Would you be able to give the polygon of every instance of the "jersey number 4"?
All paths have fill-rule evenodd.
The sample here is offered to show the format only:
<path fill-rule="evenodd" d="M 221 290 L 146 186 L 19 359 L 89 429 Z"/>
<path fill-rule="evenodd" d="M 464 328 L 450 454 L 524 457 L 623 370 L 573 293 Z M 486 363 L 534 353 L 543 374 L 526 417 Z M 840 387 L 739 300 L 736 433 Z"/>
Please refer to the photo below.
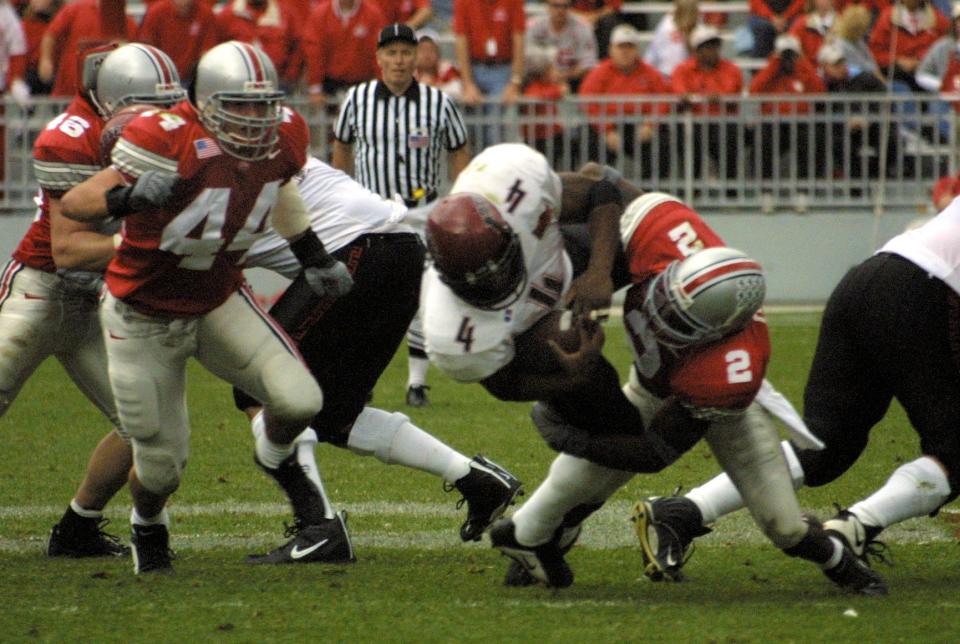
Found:
<path fill-rule="evenodd" d="M 240 251 L 246 253 L 264 227 L 264 220 L 277 199 L 279 180 L 264 185 L 254 205 L 246 215 L 242 226 L 228 241 L 226 230 L 236 230 L 243 213 L 229 210 L 230 188 L 208 188 L 203 191 L 171 221 L 164 228 L 160 243 L 160 249 L 181 256 L 178 268 L 199 271 L 209 270 L 218 256 L 224 253 Z"/>

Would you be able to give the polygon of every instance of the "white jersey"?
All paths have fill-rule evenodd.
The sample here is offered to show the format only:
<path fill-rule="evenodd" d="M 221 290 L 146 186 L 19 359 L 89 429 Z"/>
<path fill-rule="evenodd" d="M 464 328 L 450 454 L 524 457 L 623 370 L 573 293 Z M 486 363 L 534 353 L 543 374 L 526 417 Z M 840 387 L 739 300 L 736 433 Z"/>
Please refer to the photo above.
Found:
<path fill-rule="evenodd" d="M 945 209 L 931 220 L 918 228 L 904 232 L 887 242 L 878 252 L 887 252 L 899 255 L 909 260 L 935 277 L 940 279 L 960 295 L 960 199 L 954 199 Z"/>
<path fill-rule="evenodd" d="M 361 235 L 369 233 L 409 233 L 414 231 L 402 221 L 406 213 L 406 206 L 398 201 L 386 200 L 365 188 L 343 172 L 311 156 L 302 170 L 294 178 L 309 213 L 311 226 L 330 253 L 342 248 Z M 273 229 L 269 228 L 254 243 L 247 255 L 245 266 L 265 268 L 291 278 L 295 277 L 301 269 L 286 240 Z"/>
<path fill-rule="evenodd" d="M 521 297 L 510 307 L 500 310 L 479 309 L 461 300 L 442 281 L 433 265 L 426 271 L 421 292 L 421 303 L 427 352 L 432 362 L 453 378 L 462 381 L 479 381 L 491 375 L 509 363 L 514 357 L 514 338 L 528 329 L 547 313 L 560 306 L 572 279 L 572 265 L 565 251 L 557 220 L 559 213 L 562 188 L 559 176 L 553 172 L 543 155 L 522 144 L 502 144 L 488 148 L 472 160 L 458 177 L 450 193 L 471 192 L 481 194 L 495 205 L 504 219 L 519 236 L 528 280 Z"/>

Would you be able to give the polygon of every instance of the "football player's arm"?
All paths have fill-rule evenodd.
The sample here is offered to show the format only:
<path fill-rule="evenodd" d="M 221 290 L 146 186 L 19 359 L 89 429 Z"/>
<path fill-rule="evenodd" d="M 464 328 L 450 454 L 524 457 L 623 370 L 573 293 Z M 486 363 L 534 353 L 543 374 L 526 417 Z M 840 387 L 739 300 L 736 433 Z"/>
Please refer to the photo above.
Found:
<path fill-rule="evenodd" d="M 462 147 L 449 151 L 448 162 L 448 167 L 449 177 L 452 182 L 456 180 L 462 170 L 469 164 L 471 158 L 470 145 L 465 143 Z"/>
<path fill-rule="evenodd" d="M 50 220 L 50 228 L 52 255 L 57 268 L 93 271 L 102 271 L 113 257 L 116 244 L 115 236 L 102 234 L 92 229 L 90 224 L 77 222 L 64 216 L 61 211 L 61 203 L 59 198 L 49 197 L 48 202 L 48 213 Z"/>
<path fill-rule="evenodd" d="M 271 211 L 271 224 L 276 231 L 288 241 L 291 250 L 304 269 L 304 278 L 317 295 L 321 297 L 337 298 L 347 293 L 352 288 L 353 280 L 346 266 L 328 253 L 315 231 L 311 228 L 308 210 L 297 187 L 293 181 L 288 181 L 280 187 L 277 203 Z"/>
<path fill-rule="evenodd" d="M 335 140 L 334 143 L 332 157 L 332 166 L 351 176 L 354 170 L 353 163 L 354 159 L 351 144 L 342 142 L 339 140 Z"/>
<path fill-rule="evenodd" d="M 65 218 L 83 223 L 100 221 L 108 217 L 106 193 L 116 186 L 123 186 L 125 182 L 122 174 L 111 166 L 102 170 L 92 177 L 76 185 L 63 195 L 60 201 L 61 213 Z"/>

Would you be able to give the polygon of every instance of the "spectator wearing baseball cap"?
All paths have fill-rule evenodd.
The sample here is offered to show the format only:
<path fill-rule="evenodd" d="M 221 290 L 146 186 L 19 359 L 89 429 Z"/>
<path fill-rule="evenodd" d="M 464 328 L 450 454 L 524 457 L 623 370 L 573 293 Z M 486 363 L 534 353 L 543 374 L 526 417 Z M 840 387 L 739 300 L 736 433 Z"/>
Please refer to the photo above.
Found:
<path fill-rule="evenodd" d="M 760 124 L 760 136 L 757 142 L 760 150 L 762 178 L 771 178 L 775 167 L 780 166 L 780 176 L 796 176 L 802 178 L 809 177 L 810 151 L 817 150 L 816 159 L 823 158 L 820 149 L 824 136 L 811 136 L 814 132 L 808 119 L 801 117 L 811 112 L 811 104 L 806 101 L 793 100 L 776 103 L 765 102 L 761 104 L 761 112 L 765 117 Z M 827 90 L 813 64 L 803 57 L 799 40 L 791 34 L 782 34 L 776 38 L 774 54 L 768 58 L 766 65 L 752 79 L 749 90 L 751 95 L 796 95 L 821 94 Z M 789 150 L 786 166 L 778 163 Z M 775 119 L 769 118 L 776 113 Z"/>
<path fill-rule="evenodd" d="M 458 102 L 462 99 L 463 91 L 462 81 L 459 72 L 450 60 L 442 59 L 439 34 L 432 29 L 421 29 L 416 32 L 418 42 L 414 75 L 419 82 L 438 88 Z"/>
<path fill-rule="evenodd" d="M 374 56 L 379 36 L 387 22 L 375 0 L 330 0 L 319 5 L 311 12 L 303 31 L 303 42 L 307 65 L 306 79 L 310 103 L 315 106 L 323 106 L 327 99 L 357 83 L 375 78 L 378 72 Z"/>
<path fill-rule="evenodd" d="M 739 96 L 743 88 L 743 75 L 738 66 L 721 56 L 722 39 L 717 28 L 711 25 L 699 25 L 691 32 L 690 43 L 693 55 L 675 68 L 670 78 L 671 92 L 685 98 L 687 103 L 694 114 L 705 115 L 737 114 L 737 103 L 723 101 L 723 96 Z M 710 157 L 718 167 L 718 173 L 728 179 L 736 178 L 739 158 L 746 145 L 741 130 L 735 122 L 709 122 L 705 124 L 699 122 L 694 125 L 694 143 L 693 156 L 695 176 L 704 176 L 704 144 Z M 689 151 L 683 149 L 683 137 L 679 136 L 678 145 L 682 155 Z"/>

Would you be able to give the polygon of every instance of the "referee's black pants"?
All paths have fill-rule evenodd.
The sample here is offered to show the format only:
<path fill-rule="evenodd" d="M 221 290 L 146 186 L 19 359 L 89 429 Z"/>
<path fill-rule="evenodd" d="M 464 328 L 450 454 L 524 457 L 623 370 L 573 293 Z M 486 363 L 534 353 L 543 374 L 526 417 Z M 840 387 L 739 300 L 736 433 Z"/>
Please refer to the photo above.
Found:
<path fill-rule="evenodd" d="M 804 395 L 804 418 L 812 432 L 827 444 L 823 451 L 798 450 L 807 485 L 816 486 L 830 482 L 849 469 L 866 447 L 869 431 L 883 418 L 893 398 L 901 403 L 920 438 L 921 453 L 935 457 L 948 468 L 952 499 L 960 492 L 960 297 L 940 279 L 932 277 L 913 263 L 895 254 L 878 253 L 849 271 L 830 296 L 824 312 L 818 342 Z"/>
<path fill-rule="evenodd" d="M 295 279 L 268 312 L 295 341 L 307 365 L 323 390 L 324 406 L 311 424 L 322 441 L 344 446 L 353 423 L 364 407 L 369 393 L 391 360 L 418 308 L 425 250 L 417 235 L 412 233 L 365 234 L 332 254 L 349 268 L 354 281 L 351 291 L 329 305 L 314 293 L 301 274 Z M 234 389 L 236 406 L 242 410 L 259 404 L 244 392 Z"/>

